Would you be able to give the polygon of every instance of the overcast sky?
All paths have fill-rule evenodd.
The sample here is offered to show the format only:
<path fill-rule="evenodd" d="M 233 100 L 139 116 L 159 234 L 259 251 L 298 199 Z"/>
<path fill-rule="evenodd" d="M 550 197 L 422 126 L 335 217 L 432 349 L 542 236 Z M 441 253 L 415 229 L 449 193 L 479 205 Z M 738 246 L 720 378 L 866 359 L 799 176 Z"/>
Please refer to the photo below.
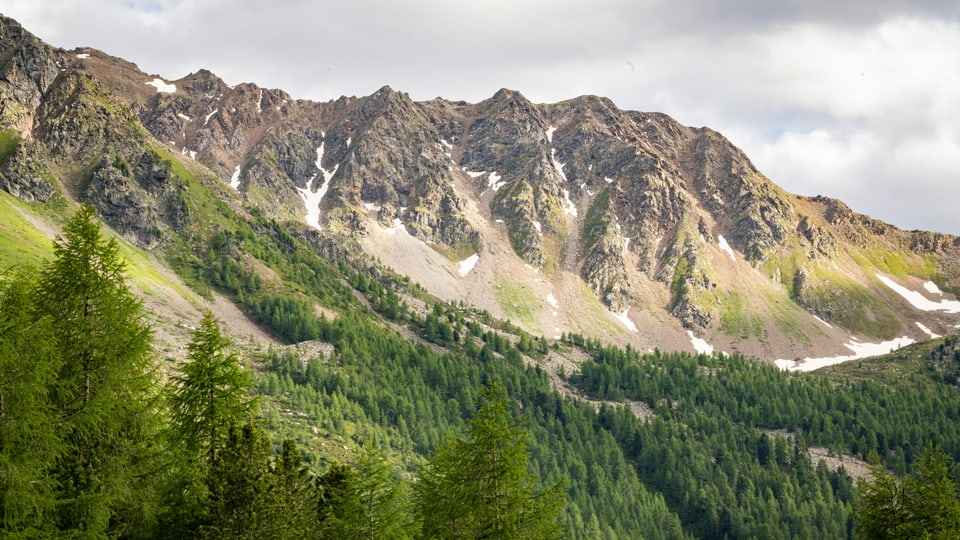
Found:
<path fill-rule="evenodd" d="M 839 197 L 855 210 L 899 226 L 960 234 L 960 2 L 929 0 L 276 0 L 272 2 L 237 0 L 4 0 L 0 10 L 52 45 L 68 48 L 91 46 L 136 63 L 142 70 L 172 80 L 206 67 L 231 84 L 246 82 L 285 90 L 296 98 L 324 101 L 344 95 L 369 95 L 385 84 L 421 100 L 437 97 L 478 103 L 503 87 L 517 90 L 536 103 L 556 102 L 583 94 L 606 95 L 622 109 L 665 112 L 686 125 L 713 127 L 742 148 L 763 173 L 792 193 Z"/>

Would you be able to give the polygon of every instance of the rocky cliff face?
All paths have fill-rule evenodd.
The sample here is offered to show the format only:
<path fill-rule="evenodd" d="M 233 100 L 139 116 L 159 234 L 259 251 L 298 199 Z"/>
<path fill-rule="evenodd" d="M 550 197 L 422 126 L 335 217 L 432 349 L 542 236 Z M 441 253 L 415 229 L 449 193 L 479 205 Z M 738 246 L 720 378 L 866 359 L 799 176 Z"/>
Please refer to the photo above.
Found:
<path fill-rule="evenodd" d="M 190 183 L 203 175 L 219 178 L 224 202 L 256 209 L 311 234 L 348 236 L 356 240 L 400 230 L 448 261 L 451 269 L 438 283 L 459 279 L 473 285 L 450 284 L 451 297 L 471 289 L 495 297 L 498 285 L 527 267 L 533 274 L 530 288 L 547 291 L 578 280 L 599 304 L 624 318 L 633 307 L 674 330 L 710 336 L 732 348 L 769 351 L 808 347 L 855 333 L 880 339 L 914 331 L 914 321 L 946 330 L 955 321 L 905 309 L 905 301 L 876 277 L 881 274 L 915 287 L 933 281 L 946 293 L 960 291 L 960 239 L 946 234 L 902 231 L 854 212 L 839 201 L 790 195 L 762 175 L 742 152 L 714 130 L 685 127 L 663 114 L 621 111 L 608 99 L 586 96 L 554 104 L 533 104 L 517 91 L 501 90 L 484 102 L 415 101 L 386 86 L 370 96 L 314 103 L 251 84 L 230 86 L 206 70 L 173 81 L 140 72 L 135 65 L 95 50 L 57 51 L 36 39 L 11 20 L 0 17 L 0 188 L 26 201 L 44 201 L 58 191 L 91 203 L 108 223 L 142 248 L 163 248 L 168 231 L 189 230 L 191 216 Z M 483 277 L 471 278 L 471 266 L 454 267 L 458 262 L 482 255 L 498 261 Z M 576 331 L 577 307 L 541 306 Z"/>

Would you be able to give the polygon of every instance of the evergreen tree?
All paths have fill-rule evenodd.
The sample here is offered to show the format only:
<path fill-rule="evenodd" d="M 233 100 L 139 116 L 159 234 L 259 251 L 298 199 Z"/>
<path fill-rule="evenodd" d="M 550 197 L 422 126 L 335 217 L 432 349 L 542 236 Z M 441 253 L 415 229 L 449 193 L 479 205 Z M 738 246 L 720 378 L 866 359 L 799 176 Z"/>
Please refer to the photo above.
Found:
<path fill-rule="evenodd" d="M 925 538 L 934 539 L 960 538 L 960 487 L 952 476 L 952 460 L 938 447 L 931 445 L 925 449 L 913 474 L 901 479 L 886 471 L 880 463 L 877 455 L 872 452 L 870 470 L 874 479 L 860 483 L 861 501 L 856 515 L 858 532 L 862 538 L 871 539 Z"/>
<path fill-rule="evenodd" d="M 526 440 L 530 436 L 517 417 L 512 413 L 505 393 L 493 382 L 482 390 L 475 416 L 467 422 L 467 439 L 448 437 L 446 443 L 433 455 L 416 488 L 418 513 L 422 526 L 422 537 L 432 539 L 460 538 L 533 539 L 562 537 L 561 518 L 565 501 L 560 483 L 542 492 L 536 492 L 538 479 L 528 471 Z"/>
<path fill-rule="evenodd" d="M 249 373 L 241 369 L 237 355 L 228 351 L 231 344 L 228 338 L 222 334 L 219 324 L 212 312 L 207 311 L 196 329 L 192 333 L 192 338 L 188 346 L 187 362 L 180 367 L 180 373 L 173 376 L 170 397 L 173 423 L 188 452 L 196 456 L 203 456 L 208 466 L 215 465 L 220 451 L 225 443 L 230 426 L 241 423 L 253 411 L 254 403 L 250 397 L 252 379 Z"/>
<path fill-rule="evenodd" d="M 55 484 L 51 471 L 61 456 L 64 448 L 57 427 L 57 414 L 48 394 L 60 365 L 60 357 L 53 345 L 50 319 L 34 317 L 32 292 L 35 286 L 25 272 L 0 278 L 0 530 L 6 535 L 18 532 L 39 535 L 41 530 L 48 529 L 54 505 Z"/>
<path fill-rule="evenodd" d="M 404 539 L 411 538 L 412 521 L 405 486 L 394 469 L 382 455 L 368 446 L 359 457 L 349 474 L 343 474 L 339 467 L 332 467 L 331 471 L 335 476 L 330 476 L 328 499 L 332 504 L 326 510 L 321 528 L 326 538 L 383 539 Z"/>
<path fill-rule="evenodd" d="M 60 357 L 57 377 L 50 390 L 51 400 L 59 415 L 59 428 L 64 446 L 55 470 L 60 529 L 80 531 L 88 535 L 131 533 L 129 526 L 144 523 L 150 502 L 148 471 L 152 470 L 156 429 L 156 387 L 151 352 L 151 329 L 144 319 L 142 303 L 126 288 L 123 263 L 115 240 L 103 240 L 92 208 L 84 207 L 65 226 L 63 236 L 54 242 L 55 259 L 42 269 L 36 294 L 36 318 L 50 321 L 51 344 Z"/>

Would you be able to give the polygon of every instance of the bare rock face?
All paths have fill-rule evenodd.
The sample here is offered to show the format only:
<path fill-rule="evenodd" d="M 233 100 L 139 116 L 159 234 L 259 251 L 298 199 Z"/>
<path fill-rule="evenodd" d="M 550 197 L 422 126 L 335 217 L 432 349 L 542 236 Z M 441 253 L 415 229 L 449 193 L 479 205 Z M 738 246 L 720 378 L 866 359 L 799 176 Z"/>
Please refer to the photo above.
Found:
<path fill-rule="evenodd" d="M 50 47 L 26 31 L 15 21 L 0 15 L 0 82 L 0 116 L 3 120 L 2 126 L 12 124 L 27 128 L 31 111 L 35 110 L 40 104 L 42 97 L 59 73 L 59 69 L 51 54 Z"/>
<path fill-rule="evenodd" d="M 553 104 L 534 104 L 518 92 L 505 89 L 477 104 L 436 99 L 419 103 L 386 86 L 366 97 L 344 97 L 324 103 L 297 100 L 284 92 L 247 83 L 231 86 L 204 69 L 172 82 L 140 71 L 134 64 L 91 49 L 71 52 L 51 49 L 10 20 L 0 16 L 0 187 L 25 201 L 45 201 L 58 191 L 93 204 L 104 219 L 138 246 L 155 249 L 173 232 L 188 233 L 202 211 L 191 199 L 191 187 L 201 183 L 225 204 L 263 214 L 287 225 L 326 254 L 341 241 L 353 244 L 376 227 L 402 227 L 452 262 L 503 242 L 503 253 L 545 275 L 577 276 L 607 308 L 618 313 L 637 305 L 698 333 L 737 333 L 724 326 L 762 319 L 759 337 L 778 324 L 782 334 L 800 334 L 795 323 L 806 312 L 851 331 L 884 338 L 912 324 L 900 301 L 877 281 L 876 274 L 935 281 L 946 291 L 960 291 L 960 239 L 949 235 L 902 230 L 854 212 L 839 200 L 789 195 L 756 170 L 748 158 L 720 134 L 706 128 L 689 128 L 662 114 L 621 110 L 607 98 L 584 96 Z"/>
<path fill-rule="evenodd" d="M 145 249 L 151 249 L 160 243 L 161 235 L 155 211 L 151 206 L 152 200 L 146 192 L 122 170 L 112 163 L 104 159 L 92 175 L 82 198 L 96 208 L 98 215 L 134 244 Z"/>
<path fill-rule="evenodd" d="M 35 144 L 28 141 L 21 141 L 12 134 L 7 135 L 12 138 L 10 144 L 16 144 L 15 148 L 5 157 L 0 160 L 0 188 L 25 202 L 45 202 L 55 193 L 55 189 L 51 183 L 53 176 L 44 165 Z"/>

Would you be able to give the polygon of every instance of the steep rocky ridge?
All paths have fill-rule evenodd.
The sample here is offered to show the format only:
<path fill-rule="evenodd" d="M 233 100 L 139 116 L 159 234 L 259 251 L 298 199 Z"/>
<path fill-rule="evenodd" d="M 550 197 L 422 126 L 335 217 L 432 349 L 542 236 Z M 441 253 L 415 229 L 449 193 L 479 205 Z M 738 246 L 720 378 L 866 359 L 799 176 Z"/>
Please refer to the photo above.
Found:
<path fill-rule="evenodd" d="M 856 213 L 837 200 L 789 195 L 760 173 L 741 151 L 714 130 L 684 126 L 662 114 L 619 110 L 609 99 L 586 96 L 554 104 L 534 104 L 518 92 L 504 89 L 476 104 L 437 99 L 420 103 L 386 86 L 369 96 L 315 103 L 248 83 L 230 86 L 205 69 L 173 81 L 141 72 L 134 64 L 92 49 L 58 50 L 43 44 L 10 19 L 0 18 L 0 187 L 24 201 L 45 201 L 56 193 L 90 202 L 117 231 L 142 248 L 165 250 L 175 234 L 189 235 L 207 205 L 226 204 L 240 212 L 255 211 L 279 220 L 320 247 L 331 241 L 356 242 L 443 298 L 470 302 L 548 336 L 576 331 L 642 347 L 693 348 L 693 337 L 702 337 L 718 348 L 771 358 L 842 352 L 851 335 L 870 340 L 924 335 L 914 323 L 943 334 L 960 322 L 954 312 L 917 310 L 877 276 L 888 277 L 936 302 L 960 291 L 960 239 L 944 234 L 902 230 Z M 202 180 L 220 201 L 198 202 L 194 185 Z"/>

